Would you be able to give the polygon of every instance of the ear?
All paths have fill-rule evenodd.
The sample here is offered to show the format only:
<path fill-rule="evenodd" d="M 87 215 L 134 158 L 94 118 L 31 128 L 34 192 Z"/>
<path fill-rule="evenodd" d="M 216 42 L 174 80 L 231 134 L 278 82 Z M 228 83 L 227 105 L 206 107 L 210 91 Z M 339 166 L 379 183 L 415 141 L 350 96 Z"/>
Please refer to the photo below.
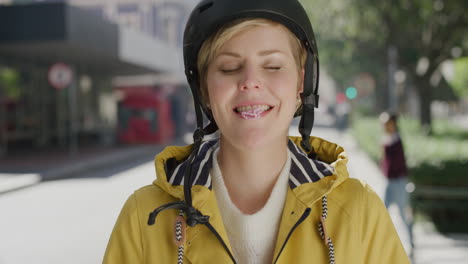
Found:
<path fill-rule="evenodd" d="M 200 100 L 202 105 L 208 109 L 211 110 L 211 108 L 210 99 L 208 94 L 200 93 Z"/>
<path fill-rule="evenodd" d="M 206 107 L 211 111 L 211 100 L 209 95 L 208 92 L 207 92 L 205 96 L 206 97 L 205 102 L 206 103 Z"/>
<path fill-rule="evenodd" d="M 303 67 L 300 73 L 299 87 L 298 88 L 297 95 L 299 98 L 300 94 L 304 91 L 304 85 L 305 71 Z"/>

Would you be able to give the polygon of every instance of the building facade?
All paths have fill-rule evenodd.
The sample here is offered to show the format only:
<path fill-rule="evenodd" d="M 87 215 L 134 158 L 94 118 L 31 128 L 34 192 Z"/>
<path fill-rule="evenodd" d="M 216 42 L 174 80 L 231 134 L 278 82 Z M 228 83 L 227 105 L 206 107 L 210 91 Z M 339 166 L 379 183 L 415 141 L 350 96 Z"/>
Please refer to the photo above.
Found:
<path fill-rule="evenodd" d="M 107 144 L 114 144 L 117 125 L 117 108 L 119 96 L 115 88 L 115 80 L 123 80 L 130 86 L 127 80 L 133 80 L 136 85 L 144 84 L 163 86 L 167 83 L 175 86 L 183 92 L 188 92 L 183 83 L 182 40 L 184 24 L 196 2 L 177 0 L 138 0 L 104 0 L 100 1 L 84 0 L 57 1 L 14 1 L 0 0 L 0 155 L 6 155 L 19 149 L 62 147 L 76 149 L 87 142 Z M 73 72 L 73 80 L 66 88 L 54 88 L 48 78 L 51 66 L 57 63 L 65 63 Z"/>

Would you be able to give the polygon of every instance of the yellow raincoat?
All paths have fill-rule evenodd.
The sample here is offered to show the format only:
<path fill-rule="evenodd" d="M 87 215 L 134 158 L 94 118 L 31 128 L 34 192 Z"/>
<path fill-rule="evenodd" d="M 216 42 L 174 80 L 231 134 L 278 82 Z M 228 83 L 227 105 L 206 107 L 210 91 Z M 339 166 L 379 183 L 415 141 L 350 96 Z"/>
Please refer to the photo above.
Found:
<path fill-rule="evenodd" d="M 300 174 L 306 171 L 292 164 L 291 178 L 277 237 L 273 259 L 274 263 L 282 264 L 299 263 L 330 263 L 329 250 L 317 228 L 323 212 L 322 197 L 326 195 L 328 203 L 327 217 L 324 222 L 326 234 L 334 243 L 335 262 L 339 264 L 385 263 L 402 264 L 409 262 L 392 222 L 382 202 L 372 189 L 364 183 L 355 179 L 349 178 L 346 166 L 347 156 L 342 147 L 318 138 L 311 138 L 311 143 L 317 155 L 306 175 Z M 179 210 L 167 210 L 158 214 L 154 225 L 148 225 L 148 216 L 155 208 L 167 203 L 184 200 L 183 186 L 177 170 L 182 171 L 181 163 L 189 156 L 192 146 L 184 147 L 168 147 L 156 157 L 155 162 L 157 178 L 151 185 L 139 189 L 129 197 L 120 214 L 109 241 L 103 263 L 107 264 L 166 263 L 178 263 L 178 248 L 174 242 L 174 226 Z M 227 246 L 227 250 L 213 232 L 204 225 L 200 224 L 186 228 L 183 263 L 233 263 L 228 250 L 231 250 L 215 196 L 211 188 L 210 178 L 201 179 L 206 170 L 197 174 L 192 186 L 192 206 L 209 217 L 209 222 Z M 296 152 L 293 162 L 300 164 L 304 161 L 305 154 L 298 148 L 301 138 L 291 137 L 288 146 Z M 209 152 L 211 145 L 206 144 L 201 151 Z M 199 167 L 212 161 L 203 158 Z M 299 175 L 294 180 L 292 174 Z"/>

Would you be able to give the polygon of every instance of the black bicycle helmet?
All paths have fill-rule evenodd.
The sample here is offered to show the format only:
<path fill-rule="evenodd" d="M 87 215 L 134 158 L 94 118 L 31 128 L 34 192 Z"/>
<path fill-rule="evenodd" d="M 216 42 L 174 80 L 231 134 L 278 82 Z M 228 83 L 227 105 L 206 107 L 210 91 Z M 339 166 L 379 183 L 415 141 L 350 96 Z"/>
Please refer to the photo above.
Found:
<path fill-rule="evenodd" d="M 202 104 L 200 98 L 200 80 L 197 65 L 198 54 L 205 40 L 215 33 L 224 25 L 234 20 L 242 18 L 263 18 L 277 22 L 287 27 L 303 44 L 307 51 L 305 70 L 304 90 L 301 96 L 302 105 L 295 116 L 302 116 L 299 127 L 299 131 L 303 139 L 301 143 L 302 147 L 309 153 L 312 149 L 309 142 L 309 137 L 314 121 L 314 107 L 318 107 L 318 92 L 319 68 L 317 46 L 313 30 L 306 12 L 298 0 L 203 0 L 193 10 L 186 25 L 183 42 L 183 49 L 185 73 L 194 98 L 198 129 L 194 134 L 194 142 L 201 141 L 205 134 L 210 134 L 216 131 L 217 127 L 209 109 Z M 211 123 L 203 129 L 203 122 L 202 109 Z"/>

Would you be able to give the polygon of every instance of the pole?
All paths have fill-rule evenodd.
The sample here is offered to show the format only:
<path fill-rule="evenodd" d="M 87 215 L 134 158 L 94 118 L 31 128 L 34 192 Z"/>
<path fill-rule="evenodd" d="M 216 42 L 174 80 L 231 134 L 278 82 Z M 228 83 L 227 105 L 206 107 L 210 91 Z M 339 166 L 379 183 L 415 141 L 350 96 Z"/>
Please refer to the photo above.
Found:
<path fill-rule="evenodd" d="M 388 101 L 389 109 L 395 111 L 398 109 L 398 100 L 397 95 L 395 78 L 395 74 L 397 70 L 397 50 L 394 46 L 390 44 L 387 51 L 388 59 Z"/>
<path fill-rule="evenodd" d="M 69 125 L 70 125 L 69 130 L 69 152 L 70 156 L 76 155 L 77 151 L 78 140 L 77 135 L 78 126 L 77 113 L 77 92 L 76 94 L 77 86 L 77 81 L 75 68 L 72 67 L 73 79 L 71 83 L 68 88 L 69 94 L 68 92 L 69 100 L 69 116 L 70 120 Z"/>
<path fill-rule="evenodd" d="M 6 109 L 7 111 L 6 102 L 6 96 L 4 96 L 2 90 L 3 90 L 1 85 L 0 88 L 0 157 L 2 157 L 6 156 L 8 147 L 8 143 L 7 132 L 8 134 L 7 126 Z"/>

